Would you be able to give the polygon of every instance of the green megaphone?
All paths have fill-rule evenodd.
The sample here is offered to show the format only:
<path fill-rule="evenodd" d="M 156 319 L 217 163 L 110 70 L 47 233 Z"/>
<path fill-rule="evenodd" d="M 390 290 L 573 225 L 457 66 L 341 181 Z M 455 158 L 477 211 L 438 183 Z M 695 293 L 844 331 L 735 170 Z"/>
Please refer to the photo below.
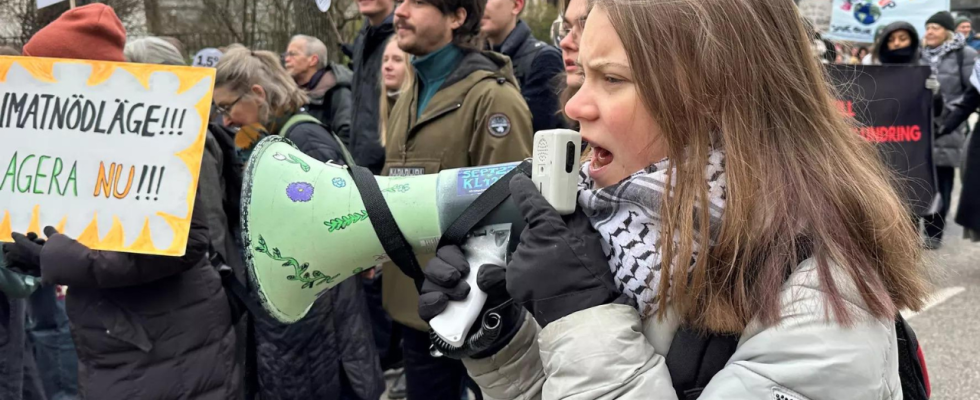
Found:
<path fill-rule="evenodd" d="M 319 295 L 341 282 L 388 259 L 370 221 L 370 216 L 346 167 L 318 161 L 302 153 L 286 139 L 271 135 L 259 142 L 249 160 L 243 181 L 242 210 L 243 234 L 249 277 L 259 295 L 260 303 L 275 319 L 285 323 L 295 322 L 306 314 Z M 437 174 L 402 177 L 375 177 L 398 227 L 416 254 L 433 254 L 444 231 L 478 196 L 519 164 L 515 162 L 481 167 L 445 170 Z M 524 221 L 511 201 L 506 201 L 487 218 L 486 224 L 510 223 L 515 225 L 514 232 L 519 233 Z"/>

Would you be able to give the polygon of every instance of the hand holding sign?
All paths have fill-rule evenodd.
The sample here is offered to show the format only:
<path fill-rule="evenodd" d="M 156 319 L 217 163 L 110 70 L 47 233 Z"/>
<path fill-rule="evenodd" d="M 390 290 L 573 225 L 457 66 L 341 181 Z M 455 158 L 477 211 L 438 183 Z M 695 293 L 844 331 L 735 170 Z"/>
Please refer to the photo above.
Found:
<path fill-rule="evenodd" d="M 0 139 L 9 144 L 0 148 L 0 219 L 0 241 L 12 241 L 12 232 L 38 232 L 40 226 L 51 225 L 92 249 L 178 256 L 184 254 L 204 146 L 215 69 L 44 58 L 0 57 Z"/>

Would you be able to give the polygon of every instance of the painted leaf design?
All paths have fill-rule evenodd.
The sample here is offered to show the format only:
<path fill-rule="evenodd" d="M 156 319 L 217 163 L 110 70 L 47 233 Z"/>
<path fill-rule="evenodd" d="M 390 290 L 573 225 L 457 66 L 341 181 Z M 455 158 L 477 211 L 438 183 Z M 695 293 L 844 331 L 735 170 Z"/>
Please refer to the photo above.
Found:
<path fill-rule="evenodd" d="M 310 166 L 305 162 L 297 157 L 297 156 L 290 154 L 289 157 L 293 162 L 299 165 L 301 169 L 305 172 L 309 172 L 310 170 Z"/>
<path fill-rule="evenodd" d="M 296 276 L 292 275 L 288 275 L 286 278 L 287 280 L 292 281 L 296 280 Z"/>

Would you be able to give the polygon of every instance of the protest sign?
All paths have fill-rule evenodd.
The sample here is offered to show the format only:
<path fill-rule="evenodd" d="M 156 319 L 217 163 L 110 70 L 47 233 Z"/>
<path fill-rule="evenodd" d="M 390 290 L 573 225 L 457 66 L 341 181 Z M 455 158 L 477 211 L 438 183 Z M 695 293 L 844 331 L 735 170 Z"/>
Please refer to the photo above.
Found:
<path fill-rule="evenodd" d="M 210 67 L 215 68 L 223 54 L 221 51 L 215 48 L 204 48 L 197 53 L 194 57 L 192 63 L 193 66 L 206 67 Z"/>
<path fill-rule="evenodd" d="M 809 21 L 817 32 L 823 33 L 829 30 L 833 6 L 831 2 L 824 0 L 800 0 L 797 5 L 801 15 Z"/>
<path fill-rule="evenodd" d="M 829 72 L 840 93 L 839 106 L 841 111 L 856 119 L 861 125 L 857 133 L 878 146 L 882 158 L 891 169 L 897 173 L 899 194 L 917 215 L 925 215 L 936 193 L 933 161 L 932 92 L 926 88 L 926 81 L 932 72 L 928 66 L 867 66 L 829 65 Z"/>
<path fill-rule="evenodd" d="M 950 10 L 949 0 L 834 0 L 830 26 L 824 37 L 831 39 L 870 43 L 874 41 L 874 35 L 878 27 L 887 25 L 893 22 L 902 21 L 912 24 L 920 33 L 924 33 L 926 20 L 936 12 Z"/>
<path fill-rule="evenodd" d="M 93 249 L 176 256 L 184 255 L 204 147 L 215 69 L 96 61 L 19 57 L 0 57 L 0 180 L 0 241 L 11 241 L 11 232 L 40 232 L 44 226 L 51 226 Z"/>
<path fill-rule="evenodd" d="M 39 9 L 53 5 L 61 2 L 65 0 L 38 0 L 36 1 L 37 9 Z M 74 8 L 73 6 L 70 8 Z"/>

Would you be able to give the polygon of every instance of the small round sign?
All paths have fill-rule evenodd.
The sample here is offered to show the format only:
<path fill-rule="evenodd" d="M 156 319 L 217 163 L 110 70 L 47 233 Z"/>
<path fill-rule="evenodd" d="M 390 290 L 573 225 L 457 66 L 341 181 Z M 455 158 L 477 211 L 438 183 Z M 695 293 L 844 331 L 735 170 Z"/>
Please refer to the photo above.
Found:
<path fill-rule="evenodd" d="M 223 54 L 221 51 L 215 48 L 206 48 L 199 51 L 194 57 L 192 65 L 200 67 L 208 67 L 215 68 Z"/>

